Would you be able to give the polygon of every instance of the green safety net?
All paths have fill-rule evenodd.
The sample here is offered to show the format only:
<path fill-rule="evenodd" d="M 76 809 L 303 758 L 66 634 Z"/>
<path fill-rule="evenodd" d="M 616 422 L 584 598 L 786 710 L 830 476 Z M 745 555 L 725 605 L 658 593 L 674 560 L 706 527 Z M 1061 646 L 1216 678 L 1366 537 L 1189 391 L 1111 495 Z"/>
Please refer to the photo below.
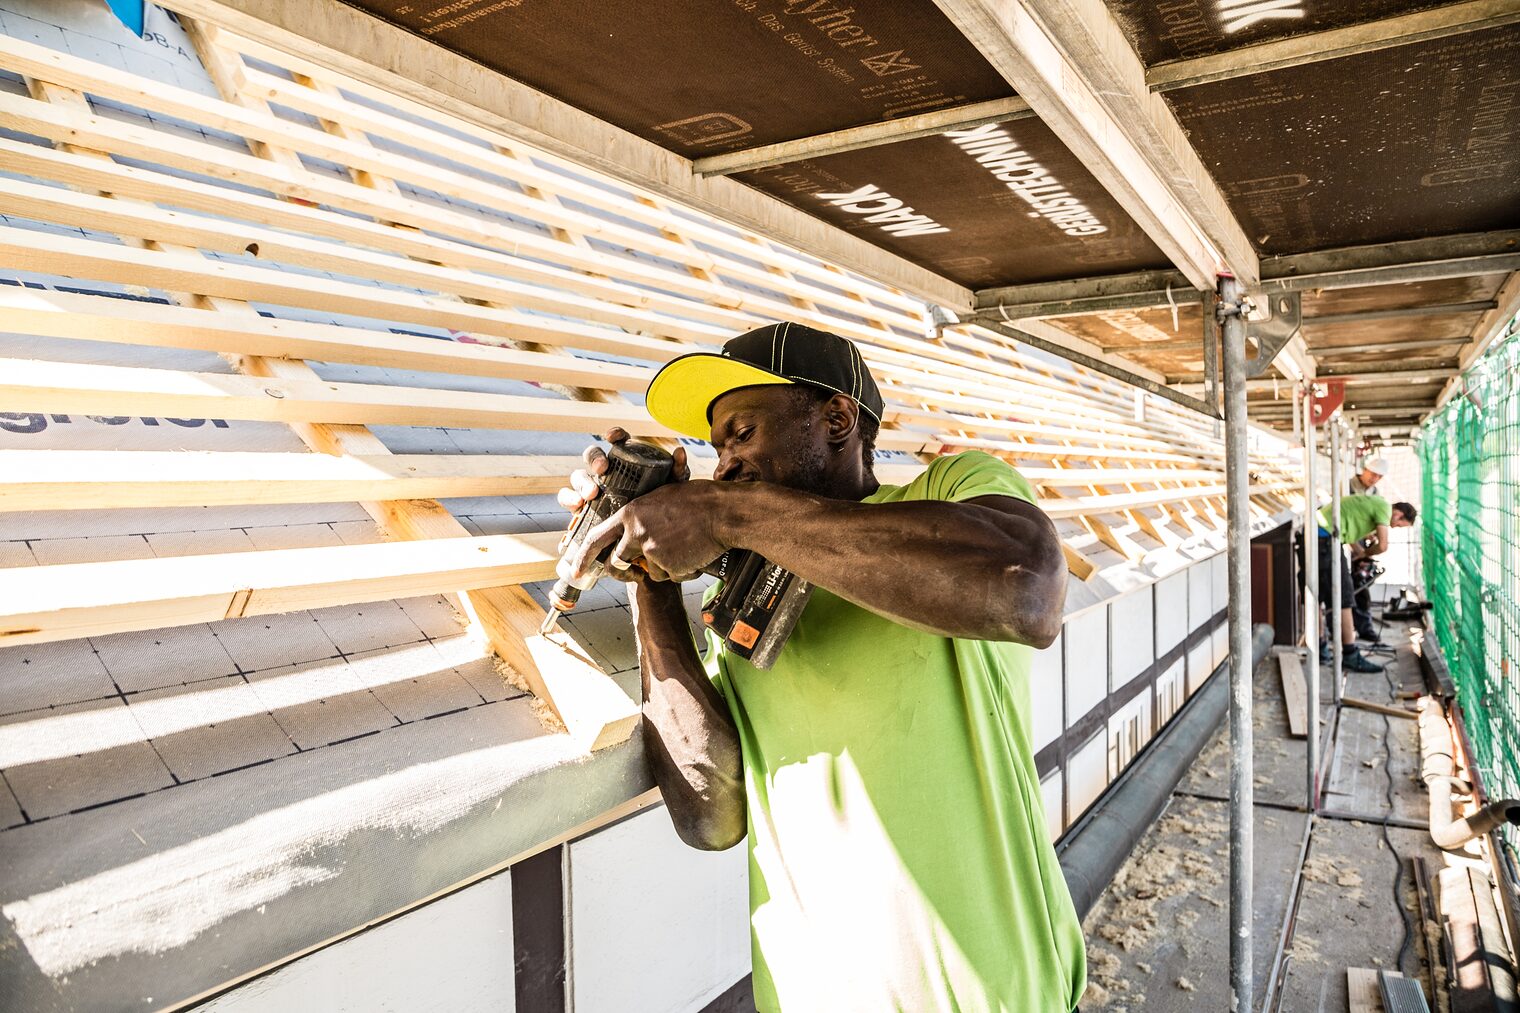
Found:
<path fill-rule="evenodd" d="M 1458 393 L 1423 426 L 1418 443 L 1423 475 L 1422 562 L 1435 631 L 1457 688 L 1478 769 L 1490 798 L 1520 797 L 1520 337 L 1512 320 L 1509 333 L 1459 380 Z"/>

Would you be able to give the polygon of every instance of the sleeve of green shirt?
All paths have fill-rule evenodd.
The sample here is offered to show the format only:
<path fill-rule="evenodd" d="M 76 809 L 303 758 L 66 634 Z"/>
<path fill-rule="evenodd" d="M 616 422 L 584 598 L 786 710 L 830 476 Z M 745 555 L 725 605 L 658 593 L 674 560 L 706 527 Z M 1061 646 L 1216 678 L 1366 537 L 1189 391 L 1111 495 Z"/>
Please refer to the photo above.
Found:
<path fill-rule="evenodd" d="M 929 467 L 923 479 L 925 483 L 924 494 L 907 498 L 960 502 L 984 496 L 1004 496 L 1035 504 L 1036 496 L 1030 483 L 1005 461 L 981 451 L 968 451 L 954 455 L 937 458 Z M 909 484 L 910 491 L 916 483 Z"/>

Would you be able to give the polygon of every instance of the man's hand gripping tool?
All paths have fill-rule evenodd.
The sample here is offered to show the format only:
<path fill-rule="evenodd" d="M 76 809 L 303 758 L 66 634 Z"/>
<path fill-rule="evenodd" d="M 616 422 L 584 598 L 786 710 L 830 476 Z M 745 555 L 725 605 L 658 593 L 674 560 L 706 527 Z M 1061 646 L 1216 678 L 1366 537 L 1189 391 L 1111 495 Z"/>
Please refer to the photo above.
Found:
<path fill-rule="evenodd" d="M 812 585 L 750 550 L 732 548 L 702 570 L 723 582 L 702 613 L 705 625 L 724 641 L 728 649 L 760 669 L 769 669 L 793 630 L 813 591 Z M 649 444 L 627 441 L 608 448 L 608 469 L 596 479 L 602 491 L 576 514 L 559 546 L 558 579 L 551 593 L 551 606 L 541 630 L 544 634 L 553 629 L 562 613 L 572 610 L 583 592 L 605 574 L 611 547 L 598 556 L 586 572 L 576 577 L 570 564 L 588 533 L 632 500 L 670 482 L 675 462 L 669 453 Z"/>

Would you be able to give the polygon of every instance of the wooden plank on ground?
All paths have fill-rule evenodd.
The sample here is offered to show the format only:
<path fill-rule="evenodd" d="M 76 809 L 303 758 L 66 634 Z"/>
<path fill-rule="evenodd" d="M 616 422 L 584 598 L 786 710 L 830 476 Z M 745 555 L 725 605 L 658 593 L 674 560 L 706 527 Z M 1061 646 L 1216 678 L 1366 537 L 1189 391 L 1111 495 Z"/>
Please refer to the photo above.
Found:
<path fill-rule="evenodd" d="M 1379 973 L 1376 969 L 1362 968 L 1347 968 L 1348 1013 L 1383 1013 L 1384 1009 L 1379 983 Z"/>
<path fill-rule="evenodd" d="M 455 538 L 67 564 L 12 568 L 0 586 L 0 645 L 32 644 L 76 638 L 430 594 L 518 584 L 552 578 L 557 560 L 558 532 Z"/>
<path fill-rule="evenodd" d="M 1290 736 L 1298 738 L 1307 738 L 1307 688 L 1298 654 L 1292 650 L 1285 650 L 1277 653 L 1285 702 L 1287 710 Z"/>
<path fill-rule="evenodd" d="M 338 457 L 316 453 L 144 451 L 0 450 L 0 514 L 20 511 L 183 507 L 553 494 L 566 484 L 571 471 L 582 466 L 579 456 L 450 455 L 361 455 Z"/>

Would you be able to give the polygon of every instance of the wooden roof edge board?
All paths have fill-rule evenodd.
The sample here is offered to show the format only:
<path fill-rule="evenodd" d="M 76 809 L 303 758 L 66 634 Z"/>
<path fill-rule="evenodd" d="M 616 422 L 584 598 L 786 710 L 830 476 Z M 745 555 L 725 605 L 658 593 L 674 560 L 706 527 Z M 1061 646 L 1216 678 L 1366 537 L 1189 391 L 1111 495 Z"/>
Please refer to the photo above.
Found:
<path fill-rule="evenodd" d="M 1149 68 L 1144 76 L 1151 91 L 1163 92 L 1245 76 L 1249 76 L 1507 25 L 1520 21 L 1520 7 L 1512 0 L 1468 0 L 1462 2 L 1279 39 L 1200 57 L 1162 62 Z"/>
<path fill-rule="evenodd" d="M 1146 89 L 1143 66 L 1104 0 L 936 0 L 937 5 L 1005 78 L 1197 289 L 1213 290 L 1219 271 L 1228 268 L 1249 288 L 1258 280 L 1258 256 L 1165 100 Z"/>
<path fill-rule="evenodd" d="M 553 494 L 566 484 L 570 473 L 583 465 L 577 456 L 445 455 L 359 455 L 340 457 L 319 453 L 101 450 L 42 450 L 0 450 L 0 513 L 48 510 L 83 510 L 364 501 Z"/>
<path fill-rule="evenodd" d="M 1034 113 L 1022 99 L 1010 97 L 952 107 L 843 129 L 809 137 L 779 142 L 695 159 L 692 170 L 699 176 L 727 175 L 927 136 L 954 130 L 1032 117 Z"/>
<path fill-rule="evenodd" d="M 25 568 L 27 579 L 0 584 L 0 645 L 25 645 L 126 631 L 150 629 L 427 594 L 520 584 L 552 578 L 557 560 L 558 532 L 536 532 L 527 534 L 438 539 L 35 566 Z"/>
<path fill-rule="evenodd" d="M 529 144 L 584 167 L 864 275 L 893 287 L 956 309 L 971 306 L 971 290 L 733 180 L 693 176 L 690 161 L 355 8 L 318 0 L 167 0 L 162 6 L 225 28 L 344 75 Z"/>
<path fill-rule="evenodd" d="M 1505 280 L 1496 296 L 1495 305 L 1478 323 L 1473 332 L 1470 345 L 1461 352 L 1458 362 L 1460 373 L 1447 381 L 1438 395 L 1432 413 L 1445 405 L 1457 391 L 1462 373 L 1477 361 L 1505 331 L 1510 321 L 1520 310 L 1520 270 Z"/>
<path fill-rule="evenodd" d="M 650 369 L 491 345 L 265 317 L 238 319 L 209 310 L 39 289 L 0 287 L 0 311 L 9 330 L 30 335 L 345 363 L 430 372 L 568 384 L 592 388 L 644 391 L 652 374 Z"/>

